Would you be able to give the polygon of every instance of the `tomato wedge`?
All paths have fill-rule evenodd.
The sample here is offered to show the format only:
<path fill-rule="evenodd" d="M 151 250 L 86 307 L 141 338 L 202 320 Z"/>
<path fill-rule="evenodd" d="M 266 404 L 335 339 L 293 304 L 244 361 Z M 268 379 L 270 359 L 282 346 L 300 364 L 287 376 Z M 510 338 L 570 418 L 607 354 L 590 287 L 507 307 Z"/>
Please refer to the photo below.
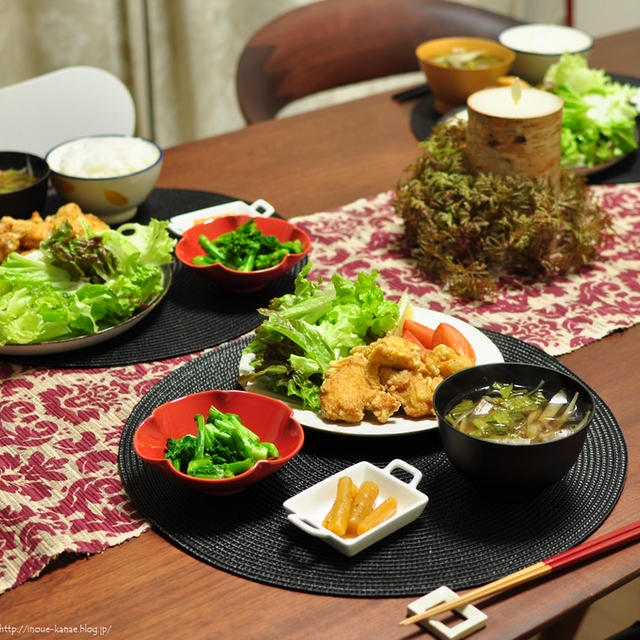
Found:
<path fill-rule="evenodd" d="M 415 334 L 414 334 L 409 330 L 405 328 L 404 328 L 402 332 L 402 336 L 403 338 L 415 343 L 416 344 L 423 349 L 425 349 L 424 345 L 421 342 Z"/>
<path fill-rule="evenodd" d="M 433 334 L 432 343 L 432 348 L 439 344 L 443 344 L 455 350 L 460 355 L 470 359 L 475 364 L 476 358 L 474 350 L 469 342 L 459 330 L 447 323 L 442 322 L 436 328 Z"/>
<path fill-rule="evenodd" d="M 434 330 L 411 319 L 405 319 L 403 325 L 403 336 L 405 331 L 410 332 L 419 342 L 425 349 L 431 349 Z"/>

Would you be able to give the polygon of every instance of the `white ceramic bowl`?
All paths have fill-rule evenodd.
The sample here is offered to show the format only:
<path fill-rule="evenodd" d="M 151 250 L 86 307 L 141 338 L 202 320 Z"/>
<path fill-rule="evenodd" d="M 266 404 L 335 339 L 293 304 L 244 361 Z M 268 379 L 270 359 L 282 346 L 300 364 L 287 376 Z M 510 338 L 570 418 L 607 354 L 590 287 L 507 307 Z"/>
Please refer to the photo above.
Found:
<path fill-rule="evenodd" d="M 79 138 L 61 144 L 48 151 L 46 158 L 51 170 L 51 180 L 58 194 L 66 200 L 76 202 L 85 213 L 93 213 L 109 224 L 118 224 L 131 219 L 135 214 L 139 205 L 147 198 L 157 182 L 163 161 L 163 151 L 155 142 L 142 138 L 124 135 L 105 135 Z"/>
<path fill-rule="evenodd" d="M 288 517 L 289 521 L 307 533 L 323 540 L 345 555 L 352 556 L 419 517 L 428 502 L 427 496 L 415 488 L 422 478 L 422 473 L 417 469 L 403 460 L 395 459 L 382 469 L 366 461 L 362 461 L 327 478 L 284 502 L 283 506 L 289 513 Z M 379 485 L 379 491 L 376 506 L 390 496 L 396 497 L 398 505 L 396 514 L 386 521 L 359 536 L 351 538 L 343 538 L 322 526 L 322 521 L 334 502 L 339 478 L 345 476 L 350 476 L 355 484 L 359 485 L 364 481 L 374 481 Z M 402 469 L 413 477 L 408 483 L 391 474 L 395 469 Z"/>
<path fill-rule="evenodd" d="M 593 38 L 585 32 L 577 28 L 560 25 L 535 23 L 537 24 L 524 24 L 509 28 L 499 34 L 499 43 L 515 52 L 515 58 L 509 74 L 520 77 L 533 85 L 541 83 L 549 66 L 558 61 L 562 53 L 578 53 L 587 57 L 594 44 Z"/>

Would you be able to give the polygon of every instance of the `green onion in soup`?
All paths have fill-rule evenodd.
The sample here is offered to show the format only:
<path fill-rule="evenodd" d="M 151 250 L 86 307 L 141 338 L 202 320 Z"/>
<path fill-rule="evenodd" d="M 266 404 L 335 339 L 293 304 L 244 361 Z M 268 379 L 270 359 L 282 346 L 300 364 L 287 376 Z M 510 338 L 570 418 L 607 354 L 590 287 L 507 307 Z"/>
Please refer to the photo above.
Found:
<path fill-rule="evenodd" d="M 586 423 L 589 415 L 580 412 L 578 402 L 579 395 L 577 391 L 570 399 L 565 390 L 557 391 L 550 400 L 542 392 L 542 382 L 534 389 L 515 386 L 509 383 L 495 382 L 479 396 L 467 398 L 460 401 L 448 412 L 446 419 L 459 431 L 478 438 L 518 444 L 527 443 L 538 443 L 564 437 L 577 430 Z"/>
<path fill-rule="evenodd" d="M 18 169 L 8 168 L 10 169 L 0 170 L 0 193 L 5 194 L 25 188 L 36 181 L 36 177 L 29 173 L 26 168 Z"/>

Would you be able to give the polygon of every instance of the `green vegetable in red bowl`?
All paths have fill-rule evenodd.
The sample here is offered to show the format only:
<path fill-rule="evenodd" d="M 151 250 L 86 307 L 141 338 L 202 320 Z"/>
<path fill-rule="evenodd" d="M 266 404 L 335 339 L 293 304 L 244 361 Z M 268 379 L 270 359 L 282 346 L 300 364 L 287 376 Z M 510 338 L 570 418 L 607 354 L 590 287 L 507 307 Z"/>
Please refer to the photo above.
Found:
<path fill-rule="evenodd" d="M 257 226 L 254 217 L 249 220 L 234 230 L 222 234 L 212 240 L 204 234 L 199 234 L 198 241 L 200 245 L 207 253 L 203 256 L 194 256 L 193 263 L 197 265 L 220 263 L 232 269 L 240 271 L 252 271 L 270 268 L 280 263 L 287 254 L 303 253 L 304 247 L 298 238 L 287 241 L 280 241 L 275 235 L 263 233 Z"/>
<path fill-rule="evenodd" d="M 155 408 L 136 428 L 133 439 L 134 452 L 150 467 L 179 484 L 212 495 L 230 495 L 244 490 L 278 471 L 300 451 L 304 442 L 304 430 L 294 417 L 292 409 L 279 400 L 246 391 L 213 389 L 194 393 L 168 401 Z"/>
<path fill-rule="evenodd" d="M 637 87 L 615 81 L 602 70 L 589 68 L 586 60 L 582 55 L 564 53 L 559 60 L 548 69 L 544 79 L 544 87 L 564 100 L 561 141 L 563 166 L 568 168 L 591 167 L 607 163 L 623 156 L 637 148 L 636 121 L 639 111 L 633 102 L 639 91 Z"/>
<path fill-rule="evenodd" d="M 192 476 L 204 478 L 220 478 L 233 477 L 252 468 L 257 461 L 280 457 L 278 449 L 272 442 L 262 442 L 259 436 L 243 424 L 239 416 L 233 413 L 223 413 L 212 404 L 206 419 L 201 413 L 194 416 L 197 426 L 197 435 L 187 434 L 180 438 L 168 438 L 165 458 L 169 459 L 177 470 Z"/>
<path fill-rule="evenodd" d="M 288 271 L 305 257 L 311 251 L 311 239 L 302 228 L 289 221 L 276 217 L 254 217 L 244 214 L 231 214 L 218 216 L 206 222 L 195 225 L 186 230 L 176 246 L 175 254 L 179 261 L 188 268 L 210 279 L 220 287 L 235 293 L 248 294 L 264 288 Z"/>

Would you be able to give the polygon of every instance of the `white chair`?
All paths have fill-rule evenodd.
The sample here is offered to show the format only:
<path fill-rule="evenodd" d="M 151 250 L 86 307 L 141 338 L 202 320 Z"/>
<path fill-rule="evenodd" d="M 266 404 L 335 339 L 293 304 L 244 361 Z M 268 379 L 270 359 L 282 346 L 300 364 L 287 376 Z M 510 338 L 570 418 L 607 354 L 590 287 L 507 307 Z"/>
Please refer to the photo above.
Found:
<path fill-rule="evenodd" d="M 119 78 L 102 69 L 85 66 L 75 66 L 61 69 L 12 85 L 0 88 L 0 120 L 3 124 L 0 130 L 0 150 L 29 152 L 42 157 L 53 147 L 66 140 L 86 135 L 113 134 L 133 135 L 135 126 L 135 105 L 129 90 Z"/>

